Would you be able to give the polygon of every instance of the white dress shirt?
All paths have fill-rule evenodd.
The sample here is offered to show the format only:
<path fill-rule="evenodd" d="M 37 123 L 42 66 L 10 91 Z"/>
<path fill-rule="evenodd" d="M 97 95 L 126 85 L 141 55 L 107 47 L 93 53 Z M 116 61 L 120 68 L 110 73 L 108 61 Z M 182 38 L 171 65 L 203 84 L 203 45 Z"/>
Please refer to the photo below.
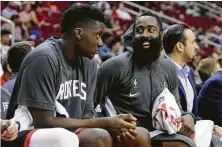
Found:
<path fill-rule="evenodd" d="M 179 65 L 169 57 L 166 57 L 172 62 L 173 62 L 176 68 L 177 74 L 180 81 L 181 82 L 185 92 L 186 96 L 187 107 L 187 111 L 188 111 L 192 113 L 193 105 L 194 95 L 194 91 L 192 86 L 188 78 L 189 72 L 190 72 L 190 68 L 186 65 L 185 65 L 182 67 Z"/>

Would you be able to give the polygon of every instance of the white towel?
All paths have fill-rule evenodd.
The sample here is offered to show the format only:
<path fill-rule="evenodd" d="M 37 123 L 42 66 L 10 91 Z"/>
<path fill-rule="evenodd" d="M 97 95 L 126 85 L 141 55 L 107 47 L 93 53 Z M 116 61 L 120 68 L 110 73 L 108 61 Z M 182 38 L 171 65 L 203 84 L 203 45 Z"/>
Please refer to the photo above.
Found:
<path fill-rule="evenodd" d="M 179 108 L 176 102 L 175 98 L 167 88 L 166 87 L 156 99 L 153 105 L 152 116 L 153 121 L 152 123 L 154 128 L 158 129 L 156 130 L 167 131 L 169 135 L 170 134 L 174 134 L 178 132 L 182 126 L 182 123 L 177 123 L 175 120 L 182 115 Z"/>
<path fill-rule="evenodd" d="M 174 134 L 178 132 L 181 128 L 182 127 L 182 123 L 177 123 L 175 120 L 182 115 L 174 97 L 166 87 L 156 99 L 154 103 L 152 113 L 153 122 L 153 127 L 158 130 L 168 132 L 168 134 Z M 212 132 L 214 124 L 212 121 L 208 120 L 200 120 L 202 121 L 197 121 L 195 127 L 195 134 L 193 139 L 197 147 L 209 147 L 211 140 L 212 136 Z M 158 132 L 159 134 L 162 132 Z"/>
<path fill-rule="evenodd" d="M 19 105 L 15 112 L 15 114 L 13 118 L 16 121 L 20 122 L 20 129 L 19 131 L 25 130 L 29 130 L 33 128 L 32 123 L 33 125 L 33 119 L 31 114 L 26 106 Z M 65 108 L 56 100 L 55 103 L 56 107 L 54 113 L 55 118 L 56 116 L 56 112 L 68 118 L 69 118 L 69 115 Z"/>

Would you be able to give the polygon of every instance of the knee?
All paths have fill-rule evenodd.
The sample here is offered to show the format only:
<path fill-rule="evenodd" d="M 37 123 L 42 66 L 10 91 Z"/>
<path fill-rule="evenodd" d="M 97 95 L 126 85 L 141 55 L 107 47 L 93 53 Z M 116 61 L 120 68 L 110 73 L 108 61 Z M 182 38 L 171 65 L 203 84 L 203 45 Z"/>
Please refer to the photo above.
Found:
<path fill-rule="evenodd" d="M 148 139 L 150 139 L 150 132 L 146 129 L 141 127 L 137 127 L 136 129 L 137 131 L 139 136 L 142 136 Z"/>
<path fill-rule="evenodd" d="M 106 130 L 102 129 L 93 129 L 92 132 L 92 137 L 93 143 L 98 144 L 99 147 L 101 144 L 106 144 L 104 145 L 108 144 L 112 144 L 112 139 L 110 135 Z"/>
<path fill-rule="evenodd" d="M 62 146 L 63 145 L 65 145 L 69 147 L 78 147 L 79 145 L 79 139 L 77 135 L 76 134 L 69 131 L 65 129 L 61 128 L 55 128 L 55 136 L 59 135 L 58 136 L 60 137 L 56 137 L 56 142 L 58 142 L 58 144 Z"/>
<path fill-rule="evenodd" d="M 137 127 L 136 129 L 138 134 L 137 139 L 138 140 L 144 140 L 150 142 L 152 142 L 149 140 L 151 140 L 150 136 L 150 132 L 146 129 L 141 127 Z"/>

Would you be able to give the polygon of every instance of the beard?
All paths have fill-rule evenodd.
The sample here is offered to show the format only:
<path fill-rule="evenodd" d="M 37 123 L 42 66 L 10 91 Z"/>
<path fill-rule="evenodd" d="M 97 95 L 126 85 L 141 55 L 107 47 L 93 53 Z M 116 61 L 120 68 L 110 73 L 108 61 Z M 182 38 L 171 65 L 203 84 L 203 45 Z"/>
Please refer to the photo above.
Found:
<path fill-rule="evenodd" d="M 143 64 L 144 65 L 149 64 L 155 61 L 160 57 L 161 47 L 161 38 L 157 37 L 158 38 L 153 38 L 149 39 L 142 37 L 140 37 L 136 38 L 136 37 L 132 40 L 133 54 L 133 59 L 135 62 L 139 62 L 139 64 Z M 149 41 L 150 45 L 149 44 L 149 48 L 144 48 L 142 44 L 143 44 L 144 41 Z"/>

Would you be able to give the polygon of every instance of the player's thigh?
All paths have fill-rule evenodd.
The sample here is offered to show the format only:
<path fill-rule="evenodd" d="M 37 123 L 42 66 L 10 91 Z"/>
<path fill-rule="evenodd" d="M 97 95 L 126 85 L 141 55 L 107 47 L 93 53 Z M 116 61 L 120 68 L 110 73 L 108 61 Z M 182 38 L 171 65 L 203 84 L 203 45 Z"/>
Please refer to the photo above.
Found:
<path fill-rule="evenodd" d="M 31 137 L 30 138 L 29 143 L 29 147 L 55 147 L 53 146 L 62 147 L 64 146 L 69 147 L 78 147 L 79 145 L 79 140 L 76 134 L 65 129 L 61 128 L 52 128 L 48 129 L 39 129 L 33 133 Z"/>

